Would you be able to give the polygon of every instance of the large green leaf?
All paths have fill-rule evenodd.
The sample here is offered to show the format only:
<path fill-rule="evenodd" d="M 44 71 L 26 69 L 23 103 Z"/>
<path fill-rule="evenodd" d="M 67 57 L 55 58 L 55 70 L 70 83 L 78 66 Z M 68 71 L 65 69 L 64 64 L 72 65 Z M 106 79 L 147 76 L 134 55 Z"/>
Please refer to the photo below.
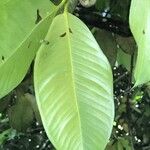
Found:
<path fill-rule="evenodd" d="M 146 83 L 146 82 L 150 81 L 150 70 L 148 66 L 149 66 L 150 62 L 150 24 L 150 1 L 148 0 L 138 1 L 140 0 L 132 0 L 130 11 L 130 24 L 131 30 L 134 36 L 138 46 L 138 54 L 137 59 L 134 76 L 136 81 L 135 86 Z"/>
<path fill-rule="evenodd" d="M 107 143 L 111 132 L 114 115 L 113 93 L 112 76 L 111 68 L 106 58 L 102 52 L 93 36 L 89 30 L 84 24 L 84 23 L 74 16 L 70 14 L 65 13 L 56 17 L 53 22 L 45 39 L 49 41 L 49 45 L 42 45 L 39 51 L 38 51 L 35 63 L 35 75 L 34 79 L 36 96 L 38 105 L 44 126 L 48 136 L 54 145 L 59 150 L 103 150 Z"/>
<path fill-rule="evenodd" d="M 36 52 L 38 49 L 40 45 L 40 40 L 42 40 L 45 36 L 54 15 L 53 11 L 55 7 L 48 1 L 50 0 L 42 0 L 44 1 L 38 0 L 12 0 L 8 1 L 0 2 L 0 98 L 4 96 L 20 83 L 21 81 L 24 77 L 34 57 Z M 37 22 L 40 21 L 39 23 Z"/>

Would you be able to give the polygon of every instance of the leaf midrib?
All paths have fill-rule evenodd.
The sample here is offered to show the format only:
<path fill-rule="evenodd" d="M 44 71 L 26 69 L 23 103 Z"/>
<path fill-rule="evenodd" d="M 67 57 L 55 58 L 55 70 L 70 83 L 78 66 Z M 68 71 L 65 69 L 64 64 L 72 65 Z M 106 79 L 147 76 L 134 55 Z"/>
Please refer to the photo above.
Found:
<path fill-rule="evenodd" d="M 84 150 L 83 143 L 83 137 L 82 130 L 81 126 L 80 113 L 78 105 L 77 97 L 76 92 L 76 88 L 74 78 L 75 80 L 74 73 L 73 65 L 72 61 L 73 63 L 72 52 L 71 42 L 69 28 L 70 28 L 69 25 L 68 18 L 68 14 L 67 12 L 63 12 L 65 13 L 63 14 L 65 19 L 66 31 L 67 40 L 68 44 L 69 54 L 70 61 L 71 71 L 72 87 L 75 100 L 75 102 L 77 110 L 79 123 L 80 133 L 82 148 L 82 150 Z"/>

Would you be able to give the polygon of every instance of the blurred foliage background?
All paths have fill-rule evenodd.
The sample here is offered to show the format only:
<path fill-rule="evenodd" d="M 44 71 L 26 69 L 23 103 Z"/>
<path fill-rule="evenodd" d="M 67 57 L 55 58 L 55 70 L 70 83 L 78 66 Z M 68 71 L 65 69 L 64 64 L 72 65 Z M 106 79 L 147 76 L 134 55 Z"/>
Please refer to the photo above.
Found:
<path fill-rule="evenodd" d="M 108 144 L 105 150 L 150 150 L 150 85 L 143 85 L 142 87 L 132 88 L 134 82 L 133 73 L 134 63 L 136 59 L 136 53 L 137 47 L 129 28 L 128 17 L 129 16 L 130 0 L 102 0 L 97 2 L 93 7 L 86 8 L 79 4 L 75 7 L 73 5 L 75 15 L 85 22 L 89 27 L 94 35 L 98 43 L 107 57 L 112 67 L 114 79 L 114 90 L 115 112 L 115 120 L 112 135 Z M 35 98 L 34 93 L 33 80 L 32 76 L 33 72 L 33 65 L 31 65 L 27 75 L 20 85 L 0 101 L 0 150 L 37 150 L 35 149 L 44 150 L 54 150 L 54 147 L 48 139 L 42 125 Z"/>

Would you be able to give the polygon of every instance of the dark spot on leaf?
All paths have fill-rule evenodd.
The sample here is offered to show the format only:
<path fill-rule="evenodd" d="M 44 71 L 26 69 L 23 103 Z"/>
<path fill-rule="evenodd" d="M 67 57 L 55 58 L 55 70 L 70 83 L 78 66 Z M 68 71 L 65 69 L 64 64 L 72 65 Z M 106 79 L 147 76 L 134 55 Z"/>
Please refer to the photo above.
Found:
<path fill-rule="evenodd" d="M 35 24 L 39 23 L 42 19 L 42 17 L 40 15 L 39 9 L 37 9 L 37 17 L 35 23 Z"/>
<path fill-rule="evenodd" d="M 45 40 L 45 44 L 48 45 L 49 45 L 49 41 Z"/>
<path fill-rule="evenodd" d="M 145 30 L 143 30 L 143 34 L 145 34 Z"/>
<path fill-rule="evenodd" d="M 60 37 L 64 37 L 66 34 L 66 32 L 62 34 L 61 33 Z"/>
<path fill-rule="evenodd" d="M 2 58 L 3 62 L 5 59 L 5 57 L 3 55 Z"/>
<path fill-rule="evenodd" d="M 39 41 L 41 42 L 39 43 L 44 44 L 48 45 L 49 43 L 49 41 L 48 41 L 44 39 L 44 40 Z"/>
<path fill-rule="evenodd" d="M 32 42 L 30 41 L 28 45 L 28 48 L 30 48 Z"/>
<path fill-rule="evenodd" d="M 69 28 L 69 32 L 72 33 L 73 33 L 71 29 L 72 28 Z"/>

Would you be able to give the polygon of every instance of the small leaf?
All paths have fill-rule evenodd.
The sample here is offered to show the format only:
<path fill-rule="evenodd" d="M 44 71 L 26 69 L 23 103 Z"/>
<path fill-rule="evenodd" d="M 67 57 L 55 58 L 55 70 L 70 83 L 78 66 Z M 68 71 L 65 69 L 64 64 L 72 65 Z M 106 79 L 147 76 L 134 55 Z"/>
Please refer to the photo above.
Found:
<path fill-rule="evenodd" d="M 6 130 L 1 133 L 0 134 L 0 147 L 8 137 L 7 137 L 11 132 L 12 129 L 8 129 Z"/>
<path fill-rule="evenodd" d="M 126 150 L 132 150 L 131 143 L 130 145 L 129 139 L 121 138 L 119 138 L 118 143 L 119 143 L 123 146 L 123 150 L 125 149 Z M 118 148 L 118 150 L 122 150 L 120 149 Z"/>
<path fill-rule="evenodd" d="M 9 107 L 8 113 L 10 124 L 13 128 L 19 131 L 25 131 L 27 128 L 28 127 L 30 126 L 32 122 L 34 117 L 32 108 L 30 103 L 23 95 L 18 97 L 18 100 L 17 104 L 16 104 L 10 108 Z"/>
<path fill-rule="evenodd" d="M 30 106 L 31 105 L 35 115 L 35 117 L 39 124 L 40 123 L 41 125 L 41 122 L 42 124 L 41 119 L 38 108 L 35 97 L 32 95 L 28 93 L 27 93 L 24 95 L 26 99 L 30 102 Z"/>
<path fill-rule="evenodd" d="M 112 145 L 112 143 L 108 144 L 105 150 L 117 150 L 117 142 L 113 143 Z"/>
<path fill-rule="evenodd" d="M 120 141 L 119 139 L 117 142 L 117 150 L 124 150 L 124 148 L 121 142 Z"/>
<path fill-rule="evenodd" d="M 131 55 L 132 54 L 133 54 L 136 49 L 136 45 L 135 41 L 133 37 L 124 37 L 117 35 L 115 35 L 117 44 L 118 44 L 121 49 L 126 53 Z"/>
<path fill-rule="evenodd" d="M 42 45 L 39 50 L 35 62 L 35 70 L 34 79 L 37 102 L 40 112 L 44 127 L 49 138 L 57 149 L 62 150 L 88 150 L 86 149 L 100 150 L 104 149 L 110 136 L 113 123 L 114 113 L 113 92 L 112 75 L 111 68 L 105 56 L 99 47 L 96 41 L 91 33 L 84 23 L 76 17 L 67 13 L 59 15 L 54 19 L 47 35 L 46 40 L 50 41 L 50 45 Z M 66 33 L 63 37 L 59 36 Z M 72 32 L 68 31 L 70 27 Z"/>
<path fill-rule="evenodd" d="M 119 47 L 117 54 L 117 64 L 118 66 L 121 65 L 125 67 L 128 71 L 130 71 L 131 65 L 131 55 L 130 55 L 126 53 L 121 49 Z"/>
<path fill-rule="evenodd" d="M 149 81 L 150 81 L 150 71 L 149 67 L 150 61 L 150 24 L 150 1 L 148 0 L 138 1 L 140 0 L 132 0 L 131 4 L 130 13 L 130 27 L 134 37 L 137 43 L 138 47 L 138 53 L 136 65 L 134 74 L 136 83 L 135 84 L 134 86 L 139 86 L 137 85 L 143 84 Z"/>

